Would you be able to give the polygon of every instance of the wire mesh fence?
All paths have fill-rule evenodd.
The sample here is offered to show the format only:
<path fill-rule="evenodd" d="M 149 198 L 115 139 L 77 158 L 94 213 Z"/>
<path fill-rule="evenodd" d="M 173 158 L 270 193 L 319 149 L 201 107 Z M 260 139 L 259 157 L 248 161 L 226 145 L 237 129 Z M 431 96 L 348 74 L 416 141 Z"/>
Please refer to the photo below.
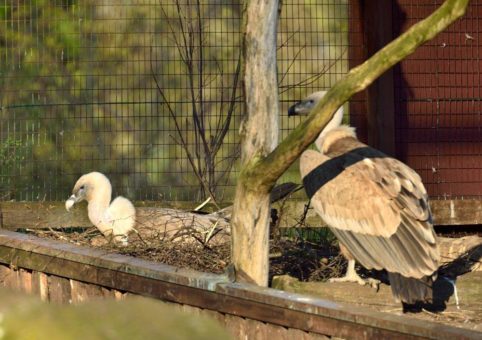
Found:
<path fill-rule="evenodd" d="M 62 200 L 66 198 L 79 175 L 92 171 L 99 171 L 108 175 L 114 185 L 114 192 L 136 200 L 199 200 L 211 190 L 219 200 L 230 200 L 233 196 L 239 150 L 237 131 L 243 111 L 239 69 L 242 3 L 238 1 L 150 0 L 103 0 L 5 1 L 0 6 L 0 155 L 2 162 L 0 170 L 0 192 L 2 199 L 31 200 Z M 284 114 L 289 104 L 312 91 L 328 87 L 347 71 L 347 33 L 348 7 L 346 1 L 323 0 L 311 1 L 294 0 L 283 2 L 278 40 L 280 98 L 282 102 L 282 138 L 300 120 L 288 120 Z M 299 181 L 297 171 L 286 174 L 284 180 Z"/>
<path fill-rule="evenodd" d="M 219 201 L 231 201 L 239 166 L 237 162 L 239 153 L 238 129 L 243 112 L 243 98 L 239 68 L 242 1 L 190 0 L 60 0 L 50 1 L 22 0 L 4 1 L 0 5 L 0 198 L 22 200 L 62 200 L 66 198 L 79 175 L 92 171 L 100 171 L 108 175 L 114 185 L 114 194 L 122 194 L 134 200 L 199 201 L 211 191 Z M 482 150 L 480 74 L 480 41 L 482 2 L 476 0 L 471 2 L 466 16 L 434 40 L 423 46 L 394 69 L 393 83 L 396 156 L 419 172 L 431 196 L 441 198 L 482 197 Z M 288 106 L 313 91 L 329 88 L 353 66 L 365 59 L 366 33 L 361 12 L 352 10 L 364 2 L 343 0 L 283 1 L 280 14 L 278 41 L 278 75 L 281 106 L 281 139 L 300 122 L 300 117 L 286 117 Z M 391 5 L 391 28 L 394 38 L 433 11 L 441 2 L 400 0 Z M 351 124 L 357 127 L 362 140 L 367 141 L 367 102 L 364 94 L 358 94 L 351 102 L 349 115 Z M 300 182 L 296 163 L 280 181 Z"/>
<path fill-rule="evenodd" d="M 453 24 L 444 32 L 420 48 L 411 56 L 399 64 L 394 71 L 394 83 L 396 132 L 395 130 L 397 156 L 416 170 L 422 177 L 430 196 L 443 199 L 482 197 L 482 145 L 481 66 L 480 61 L 482 50 L 480 35 L 482 27 L 482 1 L 472 1 L 465 16 Z M 424 1 L 398 0 L 393 9 L 394 34 L 397 35 L 435 10 L 440 2 Z"/>

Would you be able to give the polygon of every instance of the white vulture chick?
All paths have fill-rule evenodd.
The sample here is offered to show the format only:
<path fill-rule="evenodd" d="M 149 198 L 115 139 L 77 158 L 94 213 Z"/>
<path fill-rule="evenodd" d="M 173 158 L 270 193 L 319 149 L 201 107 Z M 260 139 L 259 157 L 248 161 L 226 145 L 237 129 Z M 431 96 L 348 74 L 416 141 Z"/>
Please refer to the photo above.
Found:
<path fill-rule="evenodd" d="M 88 204 L 87 210 L 89 219 L 101 232 L 105 237 L 113 237 L 116 242 L 127 245 L 129 232 L 133 230 L 136 212 L 132 203 L 126 198 L 119 196 L 111 202 L 112 188 L 110 181 L 106 176 L 98 172 L 91 172 L 80 177 L 75 184 L 72 194 L 65 204 L 67 211 L 76 203 L 86 200 Z"/>
<path fill-rule="evenodd" d="M 315 143 L 319 151 L 308 150 L 303 153 L 300 160 L 300 171 L 307 194 L 315 210 L 329 226 L 339 241 L 343 252 L 346 247 L 344 254 L 349 260 L 347 276 L 357 282 L 363 281 L 356 273 L 354 267 L 354 258 L 367 269 L 387 270 L 393 294 L 396 300 L 409 304 L 432 301 L 432 284 L 438 268 L 439 255 L 427 193 L 419 175 L 407 165 L 387 155 L 360 142 L 356 137 L 354 128 L 342 124 L 343 110 L 341 106 L 320 134 Z M 326 92 L 320 90 L 289 108 L 289 115 L 306 115 L 316 106 Z"/>

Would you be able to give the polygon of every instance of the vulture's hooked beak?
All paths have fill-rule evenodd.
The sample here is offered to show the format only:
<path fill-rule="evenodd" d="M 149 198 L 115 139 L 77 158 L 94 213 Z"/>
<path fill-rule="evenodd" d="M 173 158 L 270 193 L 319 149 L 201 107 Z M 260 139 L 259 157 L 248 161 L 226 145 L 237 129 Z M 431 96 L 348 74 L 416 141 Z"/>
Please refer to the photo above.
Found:
<path fill-rule="evenodd" d="M 289 108 L 288 112 L 288 116 L 308 115 L 315 105 L 315 101 L 312 99 L 307 99 L 305 100 L 299 101 Z"/>
<path fill-rule="evenodd" d="M 82 188 L 81 188 L 67 199 L 65 203 L 65 207 L 67 211 L 71 211 L 70 210 L 74 204 L 79 202 L 83 200 L 85 197 L 85 190 Z"/>

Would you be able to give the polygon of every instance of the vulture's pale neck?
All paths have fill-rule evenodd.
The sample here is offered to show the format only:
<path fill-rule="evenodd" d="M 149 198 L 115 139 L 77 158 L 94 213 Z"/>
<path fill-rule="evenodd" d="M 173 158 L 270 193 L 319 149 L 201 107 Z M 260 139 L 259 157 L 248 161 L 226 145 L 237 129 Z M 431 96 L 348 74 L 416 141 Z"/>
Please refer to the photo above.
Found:
<path fill-rule="evenodd" d="M 342 122 L 344 111 L 343 106 L 341 106 L 335 113 L 333 117 L 328 124 L 327 124 L 318 137 L 315 142 L 315 144 L 318 150 L 322 152 L 327 147 L 324 147 L 326 137 L 327 137 L 329 133 L 335 129 L 339 128 Z"/>
<path fill-rule="evenodd" d="M 110 183 L 107 179 L 100 178 L 95 181 L 94 186 L 94 190 L 89 198 L 88 203 L 88 215 L 96 220 L 102 217 L 105 211 L 110 205 L 111 198 L 112 192 L 112 188 Z"/>
<path fill-rule="evenodd" d="M 339 140 L 347 137 L 356 138 L 355 128 L 351 127 L 347 125 L 342 125 L 338 127 L 333 129 L 327 133 L 323 140 L 323 144 L 321 145 L 320 152 L 324 154 L 328 153 L 328 152 L 334 143 Z"/>

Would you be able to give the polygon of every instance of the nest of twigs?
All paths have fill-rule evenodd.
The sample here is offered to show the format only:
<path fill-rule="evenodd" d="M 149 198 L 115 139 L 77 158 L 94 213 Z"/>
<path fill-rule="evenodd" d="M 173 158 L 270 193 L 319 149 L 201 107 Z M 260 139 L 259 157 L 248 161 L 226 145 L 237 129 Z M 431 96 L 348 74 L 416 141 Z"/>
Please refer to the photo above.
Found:
<path fill-rule="evenodd" d="M 27 232 L 43 238 L 53 239 L 71 243 L 81 246 L 86 246 L 98 248 L 111 252 L 175 266 L 181 268 L 188 268 L 201 271 L 219 274 L 223 273 L 230 262 L 230 242 L 208 244 L 203 243 L 200 237 L 193 236 L 190 242 L 174 242 L 170 239 L 158 237 L 152 237 L 148 239 L 142 238 L 135 233 L 130 235 L 128 246 L 120 246 L 104 237 L 96 228 L 40 229 L 31 229 Z M 270 276 L 288 274 L 303 281 L 324 281 L 329 278 L 341 276 L 346 269 L 346 260 L 338 252 L 338 248 L 329 242 L 309 242 L 299 237 L 291 238 L 282 235 L 270 240 Z"/>
<path fill-rule="evenodd" d="M 302 281 L 324 281 L 332 277 L 337 277 L 342 275 L 346 269 L 346 260 L 338 253 L 338 249 L 334 246 L 321 243 L 308 242 L 301 239 L 294 240 L 286 239 L 281 239 L 277 240 L 272 240 L 270 244 L 270 276 L 287 274 Z"/>

